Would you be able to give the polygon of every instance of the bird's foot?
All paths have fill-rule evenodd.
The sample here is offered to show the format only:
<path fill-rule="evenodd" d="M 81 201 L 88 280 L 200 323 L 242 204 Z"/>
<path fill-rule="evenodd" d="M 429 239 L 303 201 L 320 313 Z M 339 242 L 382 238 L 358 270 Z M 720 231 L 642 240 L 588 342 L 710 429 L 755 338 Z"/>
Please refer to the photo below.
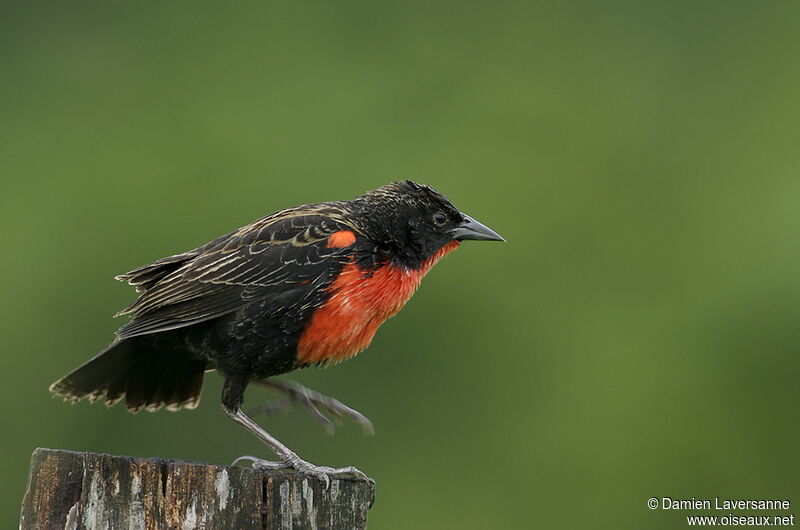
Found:
<path fill-rule="evenodd" d="M 326 466 L 317 466 L 301 459 L 298 459 L 290 463 L 291 467 L 299 472 L 311 475 L 325 482 L 326 488 L 330 486 L 330 477 L 340 478 L 341 477 L 354 478 L 374 484 L 376 482 L 354 466 L 348 466 L 340 468 L 334 468 Z"/>
<path fill-rule="evenodd" d="M 244 455 L 235 459 L 231 464 L 232 467 L 243 461 L 247 461 L 251 462 L 251 468 L 259 470 L 273 470 L 288 469 L 292 467 L 288 461 L 273 461 L 262 459 L 249 455 Z"/>
<path fill-rule="evenodd" d="M 334 398 L 327 396 L 291 381 L 279 380 L 264 380 L 258 382 L 264 386 L 277 390 L 285 394 L 287 398 L 266 403 L 253 409 L 254 413 L 272 414 L 287 407 L 292 402 L 301 404 L 325 429 L 330 435 L 335 432 L 335 423 L 321 411 L 325 411 L 339 421 L 345 416 L 362 426 L 364 434 L 374 434 L 374 428 L 372 422 L 365 416 L 356 410 L 351 408 Z"/>
<path fill-rule="evenodd" d="M 330 485 L 330 478 L 354 478 L 374 484 L 376 482 L 354 466 L 350 466 L 339 468 L 334 468 L 326 466 L 318 466 L 297 457 L 281 461 L 274 461 L 264 460 L 250 455 L 246 455 L 236 459 L 232 464 L 233 465 L 241 461 L 250 461 L 253 469 L 262 470 L 294 469 L 301 473 L 311 475 L 324 482 L 327 489 Z"/>

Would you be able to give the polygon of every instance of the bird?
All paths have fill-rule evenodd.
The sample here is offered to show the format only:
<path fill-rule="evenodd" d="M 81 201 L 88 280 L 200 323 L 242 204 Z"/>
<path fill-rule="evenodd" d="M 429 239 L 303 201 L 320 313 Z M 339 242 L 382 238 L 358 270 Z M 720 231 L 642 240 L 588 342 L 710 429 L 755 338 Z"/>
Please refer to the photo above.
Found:
<path fill-rule="evenodd" d="M 71 402 L 105 400 L 108 407 L 124 399 L 128 411 L 194 408 L 199 404 L 204 374 L 215 369 L 224 379 L 220 403 L 226 414 L 269 447 L 280 458 L 276 462 L 249 456 L 239 457 L 259 469 L 293 469 L 317 477 L 329 485 L 330 477 L 349 476 L 372 481 L 355 466 L 336 468 L 315 465 L 305 460 L 255 422 L 243 409 L 245 389 L 253 382 L 284 393 L 288 400 L 302 404 L 327 427 L 331 422 L 320 409 L 338 418 L 350 417 L 370 431 L 373 425 L 365 416 L 337 400 L 276 376 L 304 367 L 332 365 L 353 356 L 368 347 L 380 325 L 401 310 L 432 267 L 466 240 L 505 241 L 499 234 L 456 208 L 449 199 L 429 186 L 403 179 L 370 191 L 351 200 L 314 203 L 277 211 L 190 251 L 169 256 L 115 277 L 137 288 L 138 298 L 114 316 L 131 315 L 131 319 L 116 331 L 114 340 L 100 353 L 51 385 L 50 392 Z"/>

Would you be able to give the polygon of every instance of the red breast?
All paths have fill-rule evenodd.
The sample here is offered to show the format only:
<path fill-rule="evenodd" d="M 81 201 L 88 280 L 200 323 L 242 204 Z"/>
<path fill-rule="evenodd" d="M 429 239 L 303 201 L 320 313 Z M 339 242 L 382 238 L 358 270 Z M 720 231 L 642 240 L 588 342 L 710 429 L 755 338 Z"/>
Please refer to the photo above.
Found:
<path fill-rule="evenodd" d="M 458 241 L 452 241 L 444 246 L 433 256 L 424 262 L 419 269 L 411 270 L 391 265 L 384 265 L 373 271 L 364 271 L 354 262 L 349 262 L 328 289 L 332 294 L 328 301 L 314 313 L 299 341 L 297 349 L 297 359 L 304 364 L 322 361 L 338 362 L 358 353 L 369 345 L 378 328 L 385 320 L 399 312 L 417 289 L 422 279 L 436 262 L 459 246 Z M 343 242 L 344 236 L 337 236 L 337 244 Z"/>

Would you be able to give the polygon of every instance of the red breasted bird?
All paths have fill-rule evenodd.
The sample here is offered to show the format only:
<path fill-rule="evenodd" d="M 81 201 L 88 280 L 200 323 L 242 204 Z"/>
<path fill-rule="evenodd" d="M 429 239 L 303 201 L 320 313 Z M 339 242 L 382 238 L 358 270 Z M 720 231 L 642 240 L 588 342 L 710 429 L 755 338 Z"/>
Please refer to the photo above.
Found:
<path fill-rule="evenodd" d="M 369 419 L 339 402 L 294 383 L 268 379 L 301 367 L 339 362 L 368 347 L 378 327 L 403 307 L 431 267 L 465 240 L 504 241 L 500 235 L 456 209 L 449 200 L 428 186 L 406 181 L 389 184 L 348 201 L 325 202 L 286 209 L 260 219 L 196 249 L 158 260 L 116 278 L 135 286 L 141 295 L 118 314 L 134 317 L 116 332 L 116 338 L 105 350 L 49 387 L 52 392 L 72 401 L 105 399 L 109 406 L 124 398 L 130 411 L 193 408 L 199 403 L 204 372 L 215 369 L 224 377 L 221 401 L 226 413 L 272 449 L 281 459 L 275 463 L 244 456 L 262 468 L 294 468 L 328 481 L 328 475 L 352 474 L 367 478 L 353 467 L 335 469 L 306 462 L 248 417 L 242 409 L 246 386 L 254 381 L 284 392 L 289 399 L 303 404 L 326 426 L 331 422 L 319 409 L 335 416 L 348 416 L 370 429 Z"/>

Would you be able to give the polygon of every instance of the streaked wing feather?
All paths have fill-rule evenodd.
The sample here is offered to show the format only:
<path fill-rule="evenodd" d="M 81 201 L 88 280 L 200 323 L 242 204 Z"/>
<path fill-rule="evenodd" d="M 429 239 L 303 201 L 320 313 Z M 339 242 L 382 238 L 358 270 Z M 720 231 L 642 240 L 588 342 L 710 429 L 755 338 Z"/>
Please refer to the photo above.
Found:
<path fill-rule="evenodd" d="M 117 334 L 122 338 L 183 327 L 218 317 L 236 310 L 252 299 L 278 294 L 293 285 L 320 284 L 330 280 L 328 272 L 334 270 L 337 256 L 345 261 L 349 249 L 327 248 L 326 242 L 329 235 L 341 229 L 357 230 L 344 221 L 340 210 L 328 204 L 288 210 L 264 218 L 192 251 L 162 259 L 118 277 L 146 290 L 133 303 L 117 314 L 133 314 L 133 320 L 121 327 Z M 321 206 L 328 208 L 324 215 L 319 213 Z"/>
<path fill-rule="evenodd" d="M 241 292 L 245 289 L 241 288 L 237 290 L 230 289 L 213 295 L 186 301 L 164 307 L 136 318 L 121 327 L 117 332 L 117 336 L 121 339 L 129 338 L 134 336 L 159 332 L 195 324 L 225 315 L 236 310 L 242 306 Z"/>

